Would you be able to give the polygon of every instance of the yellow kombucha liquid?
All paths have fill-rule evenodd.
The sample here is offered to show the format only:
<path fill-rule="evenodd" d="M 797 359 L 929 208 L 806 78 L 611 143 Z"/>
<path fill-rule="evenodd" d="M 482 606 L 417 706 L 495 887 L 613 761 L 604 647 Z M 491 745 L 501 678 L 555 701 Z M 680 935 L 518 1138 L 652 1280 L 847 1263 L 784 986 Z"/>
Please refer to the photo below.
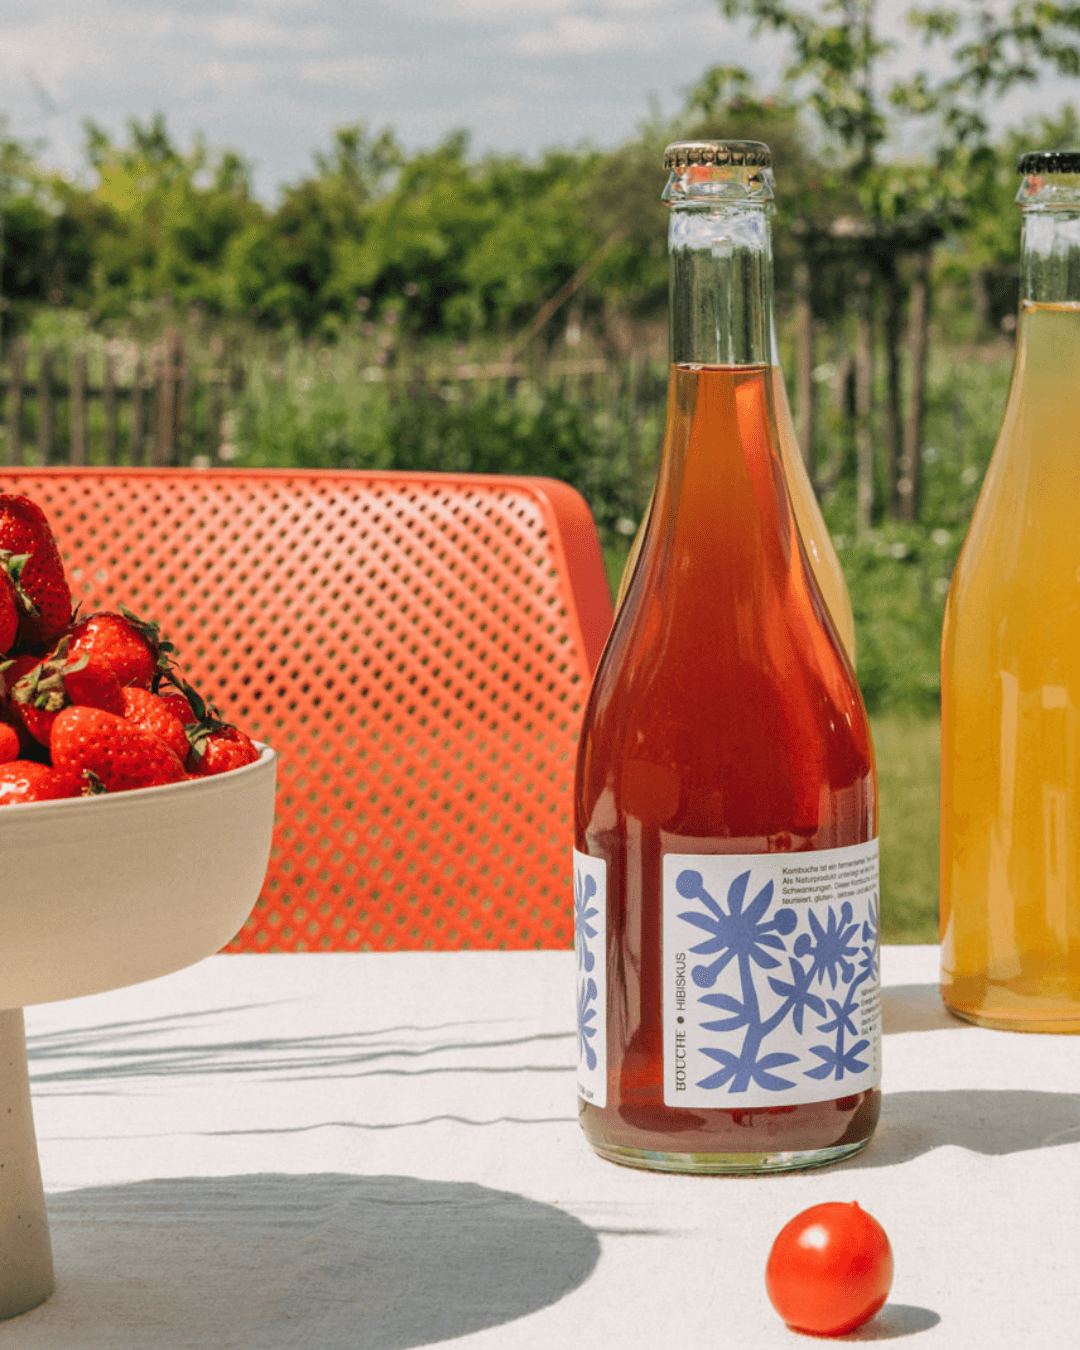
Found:
<path fill-rule="evenodd" d="M 1038 1031 L 1080 1031 L 1080 418 L 1080 305 L 1023 303 L 1016 360 L 1002 427 L 951 585 L 945 614 L 942 654 L 941 912 L 942 928 L 942 994 L 948 1008 L 968 1020 L 990 1027 Z"/>
<path fill-rule="evenodd" d="M 856 652 L 854 623 L 850 599 L 841 567 L 799 448 L 782 369 L 774 365 L 771 369 L 772 401 L 777 443 L 795 519 L 810 566 L 839 638 L 854 669 Z M 623 572 L 615 609 L 620 607 L 634 569 L 652 502 L 650 498 L 649 506 L 633 541 Z"/>

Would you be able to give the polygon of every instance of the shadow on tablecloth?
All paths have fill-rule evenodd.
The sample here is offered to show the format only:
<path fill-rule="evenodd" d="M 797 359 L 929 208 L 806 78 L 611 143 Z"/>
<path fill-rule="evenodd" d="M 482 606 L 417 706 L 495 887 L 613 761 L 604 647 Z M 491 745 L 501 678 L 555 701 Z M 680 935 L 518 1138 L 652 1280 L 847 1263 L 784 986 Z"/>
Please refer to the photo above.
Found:
<path fill-rule="evenodd" d="M 881 1123 L 865 1152 L 839 1165 L 843 1169 L 884 1167 L 907 1162 L 938 1147 L 955 1146 L 988 1156 L 994 1156 L 1080 1143 L 1080 1095 L 1031 1090 L 955 1089 L 883 1093 Z"/>
<path fill-rule="evenodd" d="M 888 1302 L 871 1321 L 853 1332 L 830 1339 L 835 1343 L 856 1343 L 885 1341 L 913 1335 L 929 1330 L 940 1323 L 941 1319 L 937 1313 L 922 1307 Z"/>
<path fill-rule="evenodd" d="M 599 1240 L 591 1228 L 553 1206 L 469 1183 L 424 1181 L 409 1177 L 273 1174 L 167 1179 L 76 1190 L 47 1198 L 58 1288 L 47 1304 L 0 1326 L 0 1346 L 30 1350 L 333 1350 L 407 1350 L 512 1321 L 554 1303 L 587 1280 L 599 1257 Z"/>
<path fill-rule="evenodd" d="M 881 989 L 882 1009 L 882 1030 L 885 1035 L 917 1032 L 970 1028 L 971 1024 L 958 1019 L 947 1012 L 941 998 L 939 985 L 926 983 L 885 986 Z"/>

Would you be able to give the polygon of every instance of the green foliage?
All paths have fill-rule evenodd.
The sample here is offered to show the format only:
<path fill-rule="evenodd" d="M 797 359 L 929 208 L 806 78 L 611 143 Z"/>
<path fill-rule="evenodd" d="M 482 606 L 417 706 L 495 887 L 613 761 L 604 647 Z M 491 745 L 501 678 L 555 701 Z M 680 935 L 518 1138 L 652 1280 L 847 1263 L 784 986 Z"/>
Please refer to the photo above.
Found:
<path fill-rule="evenodd" d="M 1011 344 L 1002 341 L 984 348 L 937 350 L 928 375 L 921 520 L 912 526 L 878 519 L 873 529 L 858 537 L 856 530 L 854 467 L 851 447 L 844 447 L 840 480 L 822 501 L 823 512 L 834 538 L 851 597 L 856 627 L 858 677 L 868 709 L 872 712 L 936 716 L 940 694 L 939 649 L 942 618 L 948 585 L 997 435 L 1007 395 L 1013 356 Z M 819 463 L 826 459 L 838 424 L 823 417 L 817 449 Z"/>
<path fill-rule="evenodd" d="M 103 129 L 87 122 L 87 159 L 98 180 L 90 192 L 72 186 L 58 191 L 93 264 L 73 287 L 75 301 L 99 318 L 126 318 L 132 305 L 169 296 L 184 305 L 200 305 L 217 314 L 228 308 L 227 258 L 230 244 L 262 211 L 250 194 L 249 169 L 233 151 L 212 154 L 200 138 L 186 154 L 172 143 L 160 113 L 146 124 L 130 119 L 128 144 L 117 146 Z"/>
<path fill-rule="evenodd" d="M 823 129 L 846 150 L 844 170 L 859 179 L 873 166 L 878 148 L 886 139 L 888 128 L 873 79 L 876 62 L 891 51 L 891 45 L 877 37 L 874 28 L 874 0 L 826 0 L 817 13 L 773 0 L 717 0 L 727 18 L 746 16 L 752 18 L 755 34 L 767 29 L 788 35 L 793 52 L 784 72 L 784 84 L 791 92 L 800 86 L 809 90 L 809 100 Z M 827 22 L 835 14 L 837 23 Z"/>
<path fill-rule="evenodd" d="M 937 719 L 890 714 L 870 718 L 877 762 L 882 895 L 881 900 L 882 941 L 893 943 L 936 943 L 939 939 L 939 814 L 940 726 Z"/>
<path fill-rule="evenodd" d="M 355 367 L 341 350 L 313 352 L 294 342 L 282 352 L 251 359 L 245 389 L 227 431 L 230 451 L 242 465 L 335 469 L 391 467 L 392 454 L 387 433 L 388 401 L 384 386 L 356 380 Z"/>
<path fill-rule="evenodd" d="M 510 391 L 500 384 L 466 394 L 456 382 L 394 384 L 357 379 L 354 353 L 340 347 L 309 353 L 294 349 L 281 361 L 266 359 L 255 364 L 232 428 L 232 442 L 239 462 L 245 465 L 426 470 L 431 471 L 528 474 L 555 477 L 574 485 L 590 504 L 604 538 L 618 537 L 620 522 L 635 521 L 641 509 L 641 488 L 635 473 L 634 448 L 641 429 L 630 427 L 617 410 L 579 398 L 558 383 L 524 383 Z"/>
<path fill-rule="evenodd" d="M 1008 6 L 994 6 L 980 0 L 909 9 L 904 17 L 927 45 L 946 44 L 946 60 L 887 84 L 880 67 L 895 45 L 881 39 L 875 27 L 875 0 L 829 0 L 806 9 L 778 0 L 716 0 L 725 16 L 751 18 L 755 32 L 770 30 L 790 39 L 790 56 L 782 74 L 782 88 L 789 99 L 796 90 L 806 92 L 824 138 L 832 183 L 848 179 L 857 194 L 860 215 L 879 233 L 922 222 L 951 233 L 954 246 L 961 232 L 982 238 L 975 250 L 965 247 L 970 272 L 978 271 L 978 251 L 1014 258 L 1015 224 L 1002 233 L 1002 148 L 991 145 L 990 106 L 1018 85 L 1036 85 L 1046 69 L 1069 75 L 1080 72 L 1080 4 L 1056 4 L 1043 0 L 1020 0 Z M 918 158 L 882 151 L 913 135 L 913 122 L 926 149 Z M 836 217 L 824 201 L 807 213 L 809 217 Z M 1042 129 L 1051 137 L 1067 128 L 1045 120 Z M 876 263 L 871 253 L 868 260 L 888 273 L 893 260 Z M 1066 129 L 1075 136 L 1075 122 Z"/>
<path fill-rule="evenodd" d="M 88 269 L 88 259 L 72 215 L 64 210 L 62 198 L 63 181 L 42 171 L 35 160 L 40 147 L 25 145 L 7 135 L 7 119 L 0 114 L 0 294 L 6 303 L 2 315 L 4 328 L 9 334 L 27 327 L 35 308 L 67 298 L 66 290 L 69 279 L 80 280 Z"/>

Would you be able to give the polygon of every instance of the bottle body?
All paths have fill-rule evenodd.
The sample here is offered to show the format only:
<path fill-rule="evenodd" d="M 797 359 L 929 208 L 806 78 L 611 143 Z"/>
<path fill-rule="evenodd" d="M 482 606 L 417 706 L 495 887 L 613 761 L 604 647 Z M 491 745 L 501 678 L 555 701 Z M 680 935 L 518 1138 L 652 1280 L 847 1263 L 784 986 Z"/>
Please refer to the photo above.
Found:
<path fill-rule="evenodd" d="M 950 587 L 942 645 L 942 790 L 941 813 L 942 993 L 947 1006 L 966 1019 L 992 1027 L 1049 1031 L 1080 1031 L 1080 437 L 1075 424 L 1075 390 L 1080 382 L 1080 302 L 1028 300 L 1021 305 L 1015 369 L 1000 434 Z"/>
<path fill-rule="evenodd" d="M 676 361 L 672 366 L 665 448 L 640 557 L 593 682 L 579 748 L 575 807 L 578 916 L 579 1044 L 585 1052 L 579 1114 L 586 1137 L 602 1156 L 641 1167 L 704 1172 L 769 1171 L 833 1161 L 863 1147 L 878 1116 L 876 791 L 872 747 L 862 703 L 795 528 L 778 451 L 770 364 L 716 365 Z"/>
<path fill-rule="evenodd" d="M 947 1008 L 966 1019 L 989 1027 L 1035 1031 L 1080 1031 L 1080 484 L 1080 436 L 1075 432 L 1074 393 L 1080 373 L 1080 153 L 1030 151 L 1021 157 L 1020 310 L 1015 364 L 1002 425 L 949 591 L 942 640 L 941 989 Z"/>
<path fill-rule="evenodd" d="M 801 453 L 789 402 L 782 368 L 775 363 L 771 370 L 779 450 L 795 518 L 813 574 L 834 626 L 854 669 L 856 664 L 856 639 L 851 601 L 842 569 Z"/>

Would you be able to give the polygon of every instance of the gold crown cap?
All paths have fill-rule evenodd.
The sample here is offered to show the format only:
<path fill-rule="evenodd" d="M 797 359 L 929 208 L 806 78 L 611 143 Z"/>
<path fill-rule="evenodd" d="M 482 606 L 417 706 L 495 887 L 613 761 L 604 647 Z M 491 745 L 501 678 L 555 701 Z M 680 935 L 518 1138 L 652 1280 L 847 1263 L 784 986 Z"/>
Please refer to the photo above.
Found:
<path fill-rule="evenodd" d="M 684 141 L 669 145 L 664 152 L 664 168 L 670 170 L 692 166 L 745 167 L 772 168 L 772 158 L 770 148 L 763 143 L 748 141 Z"/>

